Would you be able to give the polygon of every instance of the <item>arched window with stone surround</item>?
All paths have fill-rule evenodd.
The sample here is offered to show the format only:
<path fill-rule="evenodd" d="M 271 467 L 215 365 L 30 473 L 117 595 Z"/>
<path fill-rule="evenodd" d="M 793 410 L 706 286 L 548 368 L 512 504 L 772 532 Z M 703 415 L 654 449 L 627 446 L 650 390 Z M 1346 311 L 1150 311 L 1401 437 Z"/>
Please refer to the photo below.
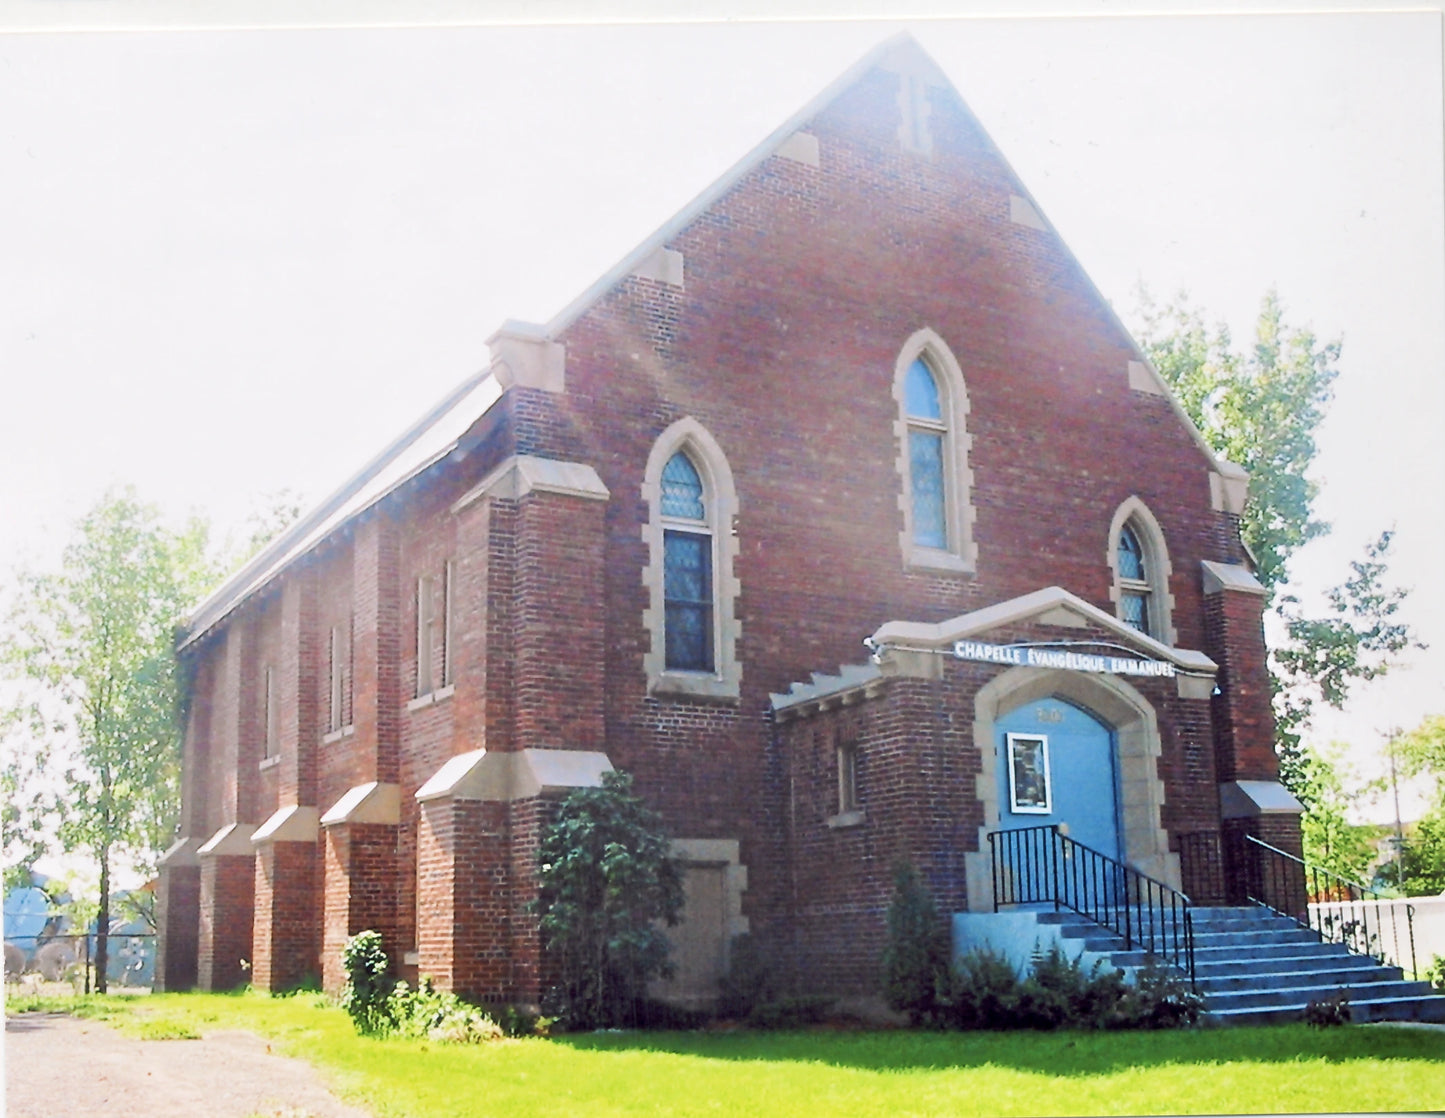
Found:
<path fill-rule="evenodd" d="M 973 539 L 972 474 L 968 464 L 970 440 L 967 430 L 968 398 L 960 366 L 941 336 L 925 328 L 911 336 L 900 351 L 895 365 L 894 392 L 897 409 L 898 469 L 904 527 L 900 542 L 906 566 L 970 572 L 977 562 Z"/>
<path fill-rule="evenodd" d="M 688 418 L 671 425 L 654 444 L 644 476 L 643 495 L 650 516 L 643 530 L 650 556 L 643 578 L 649 596 L 643 620 L 651 638 L 644 658 L 650 693 L 734 699 L 739 693 L 739 671 L 736 655 L 738 628 L 734 605 L 738 587 L 733 574 L 737 545 L 733 532 L 736 498 L 731 472 L 719 445 L 696 420 Z"/>
<path fill-rule="evenodd" d="M 1130 626 L 1172 647 L 1176 638 L 1172 623 L 1173 598 L 1169 591 L 1170 563 L 1162 531 L 1148 507 L 1137 497 L 1130 497 L 1116 512 L 1110 529 L 1109 562 L 1112 574 L 1111 594 L 1116 616 Z"/>
<path fill-rule="evenodd" d="M 702 479 L 685 449 L 675 452 L 663 468 L 661 487 L 661 513 L 663 536 L 664 575 L 663 580 L 665 644 L 664 667 L 670 671 L 713 672 L 716 660 L 713 589 L 713 540 Z"/>

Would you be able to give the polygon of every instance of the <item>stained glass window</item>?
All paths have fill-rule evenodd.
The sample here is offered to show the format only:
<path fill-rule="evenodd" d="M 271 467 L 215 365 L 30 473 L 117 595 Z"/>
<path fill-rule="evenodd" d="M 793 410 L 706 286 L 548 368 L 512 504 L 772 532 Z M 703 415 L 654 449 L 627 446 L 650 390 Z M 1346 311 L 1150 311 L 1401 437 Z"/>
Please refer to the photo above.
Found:
<path fill-rule="evenodd" d="M 945 549 L 948 545 L 945 505 L 945 488 L 943 464 L 943 435 L 939 432 L 923 430 L 910 430 L 909 440 L 914 542 L 920 546 Z"/>
<path fill-rule="evenodd" d="M 946 550 L 949 544 L 946 505 L 945 446 L 946 428 L 943 422 L 939 389 L 933 373 L 920 358 L 909 367 L 905 381 L 905 405 L 908 418 L 908 438 L 913 542 L 919 546 Z"/>
<path fill-rule="evenodd" d="M 714 671 L 712 570 L 711 536 L 667 530 L 664 534 L 665 668 L 672 670 L 697 671 Z"/>
<path fill-rule="evenodd" d="M 1149 632 L 1148 613 L 1148 594 L 1132 591 L 1125 591 L 1121 596 L 1122 618 L 1129 625 L 1145 633 Z"/>
<path fill-rule="evenodd" d="M 1118 570 L 1120 578 L 1146 582 L 1146 575 L 1142 549 L 1134 531 L 1126 524 L 1120 531 L 1118 549 Z"/>
<path fill-rule="evenodd" d="M 1120 616 L 1126 623 L 1142 632 L 1150 633 L 1149 602 L 1151 589 L 1148 584 L 1148 575 L 1143 548 L 1136 532 L 1131 525 L 1126 524 L 1120 528 L 1117 552 L 1118 577 L 1120 582 Z"/>
<path fill-rule="evenodd" d="M 663 469 L 661 480 L 661 512 L 663 516 L 681 518 L 701 521 L 706 519 L 702 481 L 697 470 L 685 453 L 679 452 L 672 456 Z"/>
<path fill-rule="evenodd" d="M 918 359 L 913 362 L 906 375 L 905 386 L 905 402 L 908 416 L 912 418 L 931 419 L 940 422 L 942 418 L 939 392 L 933 374 L 922 360 Z"/>

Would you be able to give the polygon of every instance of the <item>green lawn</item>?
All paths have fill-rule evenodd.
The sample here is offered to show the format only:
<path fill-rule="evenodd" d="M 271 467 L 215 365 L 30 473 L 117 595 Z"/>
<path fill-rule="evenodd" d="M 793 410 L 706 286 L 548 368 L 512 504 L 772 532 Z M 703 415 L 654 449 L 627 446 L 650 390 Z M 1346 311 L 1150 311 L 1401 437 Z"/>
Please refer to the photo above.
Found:
<path fill-rule="evenodd" d="M 131 1035 L 183 1037 L 220 1029 L 246 1028 L 278 1041 L 278 1048 L 320 1067 L 338 1092 L 388 1117 L 553 1113 L 570 1115 L 823 1115 L 1156 1114 L 1416 1110 L 1445 1109 L 1445 1031 L 1356 1026 L 1319 1031 L 1300 1026 L 1163 1033 L 998 1033 L 938 1034 L 914 1031 L 753 1033 L 620 1033 L 503 1041 L 474 1047 L 356 1038 L 346 1017 L 314 994 L 275 1000 L 262 995 L 182 995 L 78 1000 L 75 1011 L 105 1019 Z"/>

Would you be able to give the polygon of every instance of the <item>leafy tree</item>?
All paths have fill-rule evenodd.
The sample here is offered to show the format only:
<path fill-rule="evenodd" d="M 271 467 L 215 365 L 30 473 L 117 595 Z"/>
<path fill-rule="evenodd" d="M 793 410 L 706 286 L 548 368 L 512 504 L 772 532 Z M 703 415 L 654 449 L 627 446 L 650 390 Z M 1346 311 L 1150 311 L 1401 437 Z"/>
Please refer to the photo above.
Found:
<path fill-rule="evenodd" d="M 1435 797 L 1432 805 L 1407 838 L 1401 857 L 1401 886 L 1414 895 L 1445 893 L 1445 715 L 1430 715 L 1416 728 L 1396 738 L 1390 745 L 1406 776 L 1430 775 L 1435 781 Z"/>
<path fill-rule="evenodd" d="M 1308 475 L 1317 450 L 1315 436 L 1329 403 L 1341 350 L 1339 342 L 1321 343 L 1311 330 L 1287 326 L 1280 297 L 1271 290 L 1262 300 L 1251 351 L 1236 353 L 1226 326 L 1206 328 L 1202 314 L 1182 295 L 1161 308 L 1141 289 L 1137 335 L 1143 349 L 1215 452 L 1250 471 L 1250 497 L 1239 527 L 1286 636 L 1270 653 L 1282 781 L 1309 807 L 1313 790 L 1300 738 L 1318 701 L 1340 709 L 1354 684 L 1381 676 L 1407 647 L 1422 647 L 1396 614 L 1408 591 L 1387 587 L 1387 561 L 1392 535 L 1388 530 L 1366 548 L 1365 558 L 1351 562 L 1351 575 L 1327 593 L 1328 611 L 1321 617 L 1306 616 L 1295 596 L 1274 594 L 1288 579 L 1288 561 L 1301 545 L 1330 531 L 1313 510 L 1319 487 Z"/>
<path fill-rule="evenodd" d="M 42 806 L 58 821 L 57 836 L 66 850 L 92 854 L 99 869 L 99 929 L 96 962 L 98 989 L 105 991 L 112 868 L 121 856 L 146 870 L 174 836 L 179 807 L 181 680 L 173 646 L 175 628 L 213 574 L 206 557 L 207 527 L 195 520 L 177 534 L 162 527 L 155 509 L 126 490 L 110 493 L 81 520 L 56 572 L 19 572 L 0 648 L 0 667 L 22 690 L 4 725 L 7 755 L 25 757 L 13 778 L 25 784 L 32 809 Z M 32 779 L 47 770 L 53 777 L 51 788 Z"/>
<path fill-rule="evenodd" d="M 44 789 L 48 756 L 35 744 L 44 736 L 45 724 L 37 712 L 14 707 L 0 710 L 0 741 L 5 743 L 5 754 L 0 769 L 0 832 L 3 836 L 4 862 L 4 890 L 31 885 L 33 865 L 48 850 L 47 821 L 49 799 Z"/>
<path fill-rule="evenodd" d="M 1322 618 L 1304 617 L 1294 595 L 1281 595 L 1276 608 L 1285 626 L 1286 640 L 1271 651 L 1277 725 L 1277 749 L 1280 755 L 1282 779 L 1308 807 L 1310 790 L 1301 749 L 1301 735 L 1318 701 L 1340 710 L 1353 685 L 1386 674 L 1398 654 L 1411 647 L 1424 648 L 1397 614 L 1409 591 L 1385 586 L 1387 563 L 1393 532 L 1387 531 L 1366 548 L 1366 559 L 1351 561 L 1352 576 L 1328 591 L 1329 612 Z"/>
<path fill-rule="evenodd" d="M 1414 729 L 1397 737 L 1392 744 L 1407 776 L 1414 776 L 1427 772 L 1445 779 L 1445 715 L 1429 715 Z"/>
<path fill-rule="evenodd" d="M 1312 507 L 1320 486 L 1307 476 L 1317 450 L 1315 436 L 1331 397 L 1341 347 L 1339 341 L 1321 344 L 1311 330 L 1286 326 L 1282 302 L 1273 290 L 1263 297 L 1251 353 L 1235 353 L 1227 327 L 1206 328 L 1201 312 L 1189 306 L 1184 294 L 1162 309 L 1141 289 L 1139 342 L 1214 451 L 1249 471 L 1251 499 L 1241 520 L 1241 533 L 1256 562 L 1258 579 L 1270 589 L 1287 580 L 1287 561 L 1301 545 L 1330 531 L 1328 524 L 1316 518 Z"/>
<path fill-rule="evenodd" d="M 543 947 L 559 978 L 554 1007 L 571 1028 L 595 1028 L 634 1024 L 649 978 L 670 976 L 669 941 L 659 924 L 677 925 L 683 905 L 682 875 L 658 816 L 633 793 L 631 775 L 616 771 L 604 775 L 602 787 L 578 789 L 565 798 L 553 822 L 545 828 L 539 845 L 539 918 Z"/>
<path fill-rule="evenodd" d="M 1349 823 L 1346 812 L 1352 800 L 1345 783 L 1352 776 L 1346 770 L 1342 776 L 1344 747 L 1340 742 L 1323 749 L 1308 748 L 1302 752 L 1297 786 L 1301 791 L 1296 793 L 1308 807 L 1302 819 L 1303 845 L 1306 860 L 1351 881 L 1366 881 L 1374 855 L 1372 827 Z"/>
<path fill-rule="evenodd" d="M 1445 893 L 1445 796 L 1439 796 L 1434 805 L 1407 837 L 1401 857 L 1401 889 L 1407 888 L 1409 895 L 1433 895 Z"/>

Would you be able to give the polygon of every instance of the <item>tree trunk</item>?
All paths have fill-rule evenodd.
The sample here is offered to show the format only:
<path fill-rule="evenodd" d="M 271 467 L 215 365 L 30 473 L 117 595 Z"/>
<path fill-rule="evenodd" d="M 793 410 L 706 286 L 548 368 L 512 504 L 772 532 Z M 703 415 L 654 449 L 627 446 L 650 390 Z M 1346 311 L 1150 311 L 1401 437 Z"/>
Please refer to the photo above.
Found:
<path fill-rule="evenodd" d="M 100 854 L 100 899 L 97 920 L 97 948 L 95 956 L 96 981 L 95 988 L 98 993 L 103 994 L 107 992 L 108 944 L 108 929 L 110 921 L 110 890 L 109 849 L 101 849 Z"/>

